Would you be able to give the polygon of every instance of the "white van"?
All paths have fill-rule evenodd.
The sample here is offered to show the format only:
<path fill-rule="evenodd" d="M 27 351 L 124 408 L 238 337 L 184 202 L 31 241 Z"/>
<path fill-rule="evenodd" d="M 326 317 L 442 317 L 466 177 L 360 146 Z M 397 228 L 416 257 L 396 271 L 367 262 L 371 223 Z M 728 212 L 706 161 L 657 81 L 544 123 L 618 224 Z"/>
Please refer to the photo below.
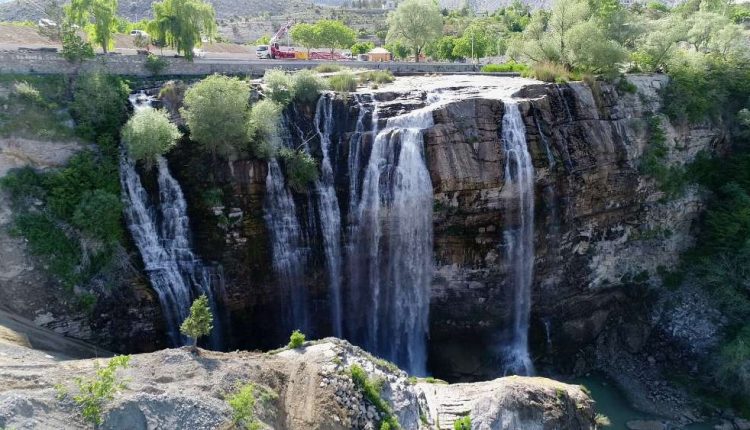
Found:
<path fill-rule="evenodd" d="M 256 49 L 256 54 L 258 59 L 270 59 L 271 57 L 271 53 L 270 46 L 268 45 L 258 45 Z"/>

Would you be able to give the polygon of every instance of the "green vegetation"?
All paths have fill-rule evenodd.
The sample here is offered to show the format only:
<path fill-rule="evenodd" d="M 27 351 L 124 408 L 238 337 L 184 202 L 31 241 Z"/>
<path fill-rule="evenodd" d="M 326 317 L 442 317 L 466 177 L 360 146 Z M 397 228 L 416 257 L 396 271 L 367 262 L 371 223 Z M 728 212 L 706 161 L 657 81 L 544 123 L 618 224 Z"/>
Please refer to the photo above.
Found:
<path fill-rule="evenodd" d="M 249 430 L 254 430 L 262 428 L 260 423 L 255 419 L 255 407 L 256 403 L 255 392 L 255 385 L 251 382 L 238 387 L 240 388 L 226 400 L 232 410 L 232 419 L 235 424 Z"/>
<path fill-rule="evenodd" d="M 206 152 L 229 158 L 237 154 L 238 150 L 245 144 L 247 135 L 246 124 L 247 122 L 250 92 L 248 83 L 242 80 L 215 74 L 204 79 L 187 90 L 184 99 L 184 107 L 180 110 L 190 130 L 191 139 L 201 145 Z"/>
<path fill-rule="evenodd" d="M 313 48 L 318 48 L 325 47 L 330 49 L 332 55 L 336 49 L 345 49 L 351 47 L 356 41 L 356 32 L 341 21 L 336 20 L 322 19 L 313 24 L 304 23 L 296 24 L 290 31 L 291 38 L 298 44 L 306 48 L 308 52 Z"/>
<path fill-rule="evenodd" d="M 305 151 L 286 148 L 282 148 L 279 152 L 279 156 L 284 162 L 287 184 L 295 191 L 302 193 L 306 191 L 310 183 L 315 181 L 318 177 L 317 163 L 313 157 Z"/>
<path fill-rule="evenodd" d="M 148 169 L 153 166 L 157 158 L 172 149 L 181 135 L 176 126 L 170 122 L 165 111 L 147 108 L 137 111 L 124 126 L 122 132 L 122 139 L 127 146 L 128 152 L 134 160 L 142 161 Z"/>
<path fill-rule="evenodd" d="M 213 316 L 210 309 L 206 295 L 202 295 L 193 301 L 190 310 L 189 316 L 183 322 L 180 327 L 180 332 L 193 340 L 193 347 L 194 349 L 199 338 L 209 335 L 213 327 Z"/>
<path fill-rule="evenodd" d="M 263 82 L 266 88 L 266 94 L 268 98 L 282 106 L 288 105 L 294 97 L 294 80 L 293 76 L 280 69 L 272 69 L 266 71 L 263 78 Z"/>
<path fill-rule="evenodd" d="M 369 41 L 367 42 L 360 42 L 356 43 L 351 46 L 351 51 L 352 55 L 366 54 L 376 47 L 373 43 Z"/>
<path fill-rule="evenodd" d="M 406 0 L 399 4 L 396 10 L 388 16 L 388 28 L 387 43 L 401 43 L 411 48 L 415 61 L 419 61 L 420 56 L 426 45 L 436 41 L 441 36 L 443 25 L 442 17 L 437 4 L 429 0 Z"/>
<path fill-rule="evenodd" d="M 127 368 L 130 361 L 130 356 L 117 356 L 109 360 L 106 366 L 101 368 L 96 361 L 96 373 L 95 377 L 88 379 L 76 378 L 76 384 L 78 393 L 71 398 L 85 420 L 91 423 L 96 427 L 102 423 L 102 415 L 104 406 L 109 402 L 113 400 L 117 392 L 127 388 L 126 383 L 117 376 L 117 370 L 121 368 Z M 64 386 L 60 385 L 55 387 L 58 392 L 57 397 L 60 401 L 68 398 L 69 394 Z"/>
<path fill-rule="evenodd" d="M 515 72 L 518 72 L 524 74 L 528 74 L 530 70 L 529 66 L 525 64 L 516 63 L 511 61 L 503 64 L 488 64 L 482 67 L 480 71 L 487 73 Z"/>
<path fill-rule="evenodd" d="M 310 70 L 304 69 L 294 73 L 294 84 L 293 86 L 294 100 L 303 103 L 310 104 L 316 102 L 320 94 L 320 92 L 326 88 L 326 82 L 314 72 Z"/>
<path fill-rule="evenodd" d="M 393 413 L 389 404 L 381 397 L 381 393 L 384 381 L 381 379 L 374 380 L 369 377 L 362 367 L 355 364 L 350 367 L 350 375 L 356 387 L 361 390 L 366 400 L 372 404 L 384 418 L 381 419 L 380 428 L 399 429 L 400 425 L 397 418 Z"/>
<path fill-rule="evenodd" d="M 158 75 L 162 73 L 168 66 L 167 60 L 159 56 L 149 53 L 144 62 L 144 67 L 153 75 Z"/>
<path fill-rule="evenodd" d="M 67 85 L 62 77 L 43 77 L 4 75 L 0 80 L 0 88 L 5 88 L 9 90 L 6 97 L 0 96 L 0 104 L 4 106 L 0 111 L 0 137 L 10 136 L 44 140 L 52 139 L 59 140 L 70 140 L 74 135 L 74 129 L 69 126 L 70 115 L 60 107 L 68 104 L 65 94 Z"/>
<path fill-rule="evenodd" d="M 265 99 L 256 103 L 252 108 L 249 115 L 248 126 L 248 134 L 251 144 L 251 151 L 257 158 L 264 159 L 269 159 L 275 156 L 281 144 L 281 140 L 279 136 L 281 123 L 281 112 L 282 108 L 280 104 L 271 100 Z"/>
<path fill-rule="evenodd" d="M 114 47 L 114 37 L 117 22 L 116 15 L 118 3 L 117 0 L 73 0 L 69 6 L 67 18 L 73 23 L 85 28 L 89 22 L 93 24 L 87 28 L 91 28 L 90 34 L 91 38 L 96 44 L 100 46 L 105 53 Z"/>
<path fill-rule="evenodd" d="M 453 425 L 454 430 L 471 430 L 472 426 L 471 423 L 471 419 L 468 415 L 458 419 L 454 422 L 454 427 Z"/>
<path fill-rule="evenodd" d="M 349 71 L 343 71 L 332 76 L 328 78 L 329 87 L 334 91 L 347 93 L 356 91 L 358 85 L 357 78 L 354 74 Z"/>
<path fill-rule="evenodd" d="M 194 54 L 194 47 L 201 45 L 201 35 L 211 38 L 216 32 L 216 23 L 215 12 L 212 5 L 200 0 L 165 0 L 152 4 L 154 20 L 147 26 L 155 45 L 173 47 L 187 59 L 192 61 Z"/>
<path fill-rule="evenodd" d="M 340 65 L 335 63 L 325 63 L 327 64 L 322 64 L 317 66 L 314 70 L 319 73 L 332 73 L 341 71 L 344 68 Z"/>
<path fill-rule="evenodd" d="M 95 56 L 93 48 L 89 42 L 85 41 L 82 37 L 78 35 L 76 31 L 72 29 L 67 29 L 63 31 L 62 40 L 62 49 L 61 53 L 66 60 L 72 63 L 80 63 L 86 59 L 92 58 Z"/>
<path fill-rule="evenodd" d="M 116 140 L 120 127 L 124 124 L 128 116 L 128 100 L 129 88 L 120 78 L 99 73 L 79 76 L 75 83 L 73 101 L 70 105 L 71 114 L 76 122 L 78 134 L 85 139 L 95 141 L 105 136 L 110 139 Z"/>
<path fill-rule="evenodd" d="M 659 185 L 661 191 L 665 193 L 667 197 L 675 197 L 681 193 L 686 183 L 686 178 L 684 169 L 677 166 L 667 166 L 666 161 L 669 151 L 666 144 L 667 140 L 665 132 L 662 125 L 661 120 L 658 116 L 652 116 L 648 118 L 649 142 L 645 150 L 641 159 L 640 169 L 645 174 L 654 177 Z"/>
<path fill-rule="evenodd" d="M 359 80 L 362 83 L 373 82 L 377 84 L 382 84 L 394 82 L 395 78 L 390 70 L 368 70 L 358 74 Z"/>
<path fill-rule="evenodd" d="M 289 348 L 296 349 L 302 346 L 305 341 L 305 336 L 302 332 L 298 330 L 294 330 L 290 336 L 290 341 L 288 345 Z"/>

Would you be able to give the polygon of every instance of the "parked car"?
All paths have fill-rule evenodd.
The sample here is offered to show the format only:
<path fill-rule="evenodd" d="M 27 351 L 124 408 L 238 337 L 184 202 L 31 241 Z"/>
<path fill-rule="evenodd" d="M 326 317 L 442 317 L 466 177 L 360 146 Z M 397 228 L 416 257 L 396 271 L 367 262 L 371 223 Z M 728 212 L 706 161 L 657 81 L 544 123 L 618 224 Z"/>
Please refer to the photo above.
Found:
<path fill-rule="evenodd" d="M 53 28 L 57 27 L 57 26 L 56 22 L 49 19 L 40 19 L 38 22 L 38 26 L 41 28 Z"/>
<path fill-rule="evenodd" d="M 132 30 L 130 33 L 130 35 L 134 37 L 138 37 L 149 38 L 149 34 L 146 32 L 142 30 Z"/>
<path fill-rule="evenodd" d="M 193 50 L 193 54 L 195 58 L 204 58 L 205 56 L 205 51 L 202 51 L 204 50 L 198 48 L 194 48 Z"/>
<path fill-rule="evenodd" d="M 258 45 L 256 49 L 256 54 L 258 59 L 270 59 L 272 58 L 271 53 L 270 46 L 268 45 Z"/>

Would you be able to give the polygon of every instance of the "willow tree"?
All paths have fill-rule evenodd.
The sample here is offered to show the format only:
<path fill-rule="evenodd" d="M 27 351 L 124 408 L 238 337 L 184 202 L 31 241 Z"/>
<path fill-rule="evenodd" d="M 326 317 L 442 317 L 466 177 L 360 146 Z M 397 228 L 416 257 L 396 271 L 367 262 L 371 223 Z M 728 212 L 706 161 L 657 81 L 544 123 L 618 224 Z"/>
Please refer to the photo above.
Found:
<path fill-rule="evenodd" d="M 154 13 L 154 19 L 149 25 L 149 30 L 157 45 L 169 46 L 174 48 L 188 60 L 192 60 L 194 55 L 194 47 L 201 45 L 202 35 L 212 38 L 216 31 L 216 21 L 214 8 L 211 4 L 198 0 L 163 0 L 152 5 Z"/>
<path fill-rule="evenodd" d="M 397 9 L 388 15 L 388 33 L 386 38 L 388 44 L 401 43 L 410 47 L 415 57 L 415 61 L 419 61 L 419 57 L 426 45 L 435 41 L 442 36 L 443 22 L 441 13 L 437 3 L 431 0 L 407 0 L 399 5 Z"/>
<path fill-rule="evenodd" d="M 95 43 L 100 46 L 105 53 L 109 51 L 114 45 L 113 37 L 117 26 L 117 18 L 116 13 L 118 4 L 117 0 L 72 0 L 67 12 L 68 18 L 71 22 L 82 27 L 89 23 L 93 24 L 92 31 L 92 37 Z"/>

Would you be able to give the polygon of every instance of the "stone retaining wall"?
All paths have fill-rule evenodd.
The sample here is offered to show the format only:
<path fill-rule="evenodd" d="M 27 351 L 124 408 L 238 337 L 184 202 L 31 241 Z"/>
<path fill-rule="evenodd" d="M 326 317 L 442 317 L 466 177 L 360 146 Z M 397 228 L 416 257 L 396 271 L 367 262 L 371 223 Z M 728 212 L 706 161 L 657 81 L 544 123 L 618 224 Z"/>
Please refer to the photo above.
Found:
<path fill-rule="evenodd" d="M 73 74 L 80 72 L 101 71 L 113 74 L 136 76 L 149 76 L 150 74 L 144 66 L 145 56 L 113 54 L 98 55 L 93 59 L 85 61 L 81 64 L 73 64 L 65 60 L 60 54 L 52 52 L 20 50 L 18 51 L 0 51 L 0 73 Z M 164 57 L 169 64 L 163 75 L 206 75 L 214 73 L 260 76 L 269 68 L 282 68 L 288 70 L 314 67 L 322 62 L 317 61 L 287 60 L 196 59 L 192 63 L 182 58 Z M 365 62 L 350 62 L 352 66 L 374 69 L 388 69 L 397 75 L 403 75 L 429 73 L 478 73 L 481 66 L 472 64 L 450 63 Z"/>

